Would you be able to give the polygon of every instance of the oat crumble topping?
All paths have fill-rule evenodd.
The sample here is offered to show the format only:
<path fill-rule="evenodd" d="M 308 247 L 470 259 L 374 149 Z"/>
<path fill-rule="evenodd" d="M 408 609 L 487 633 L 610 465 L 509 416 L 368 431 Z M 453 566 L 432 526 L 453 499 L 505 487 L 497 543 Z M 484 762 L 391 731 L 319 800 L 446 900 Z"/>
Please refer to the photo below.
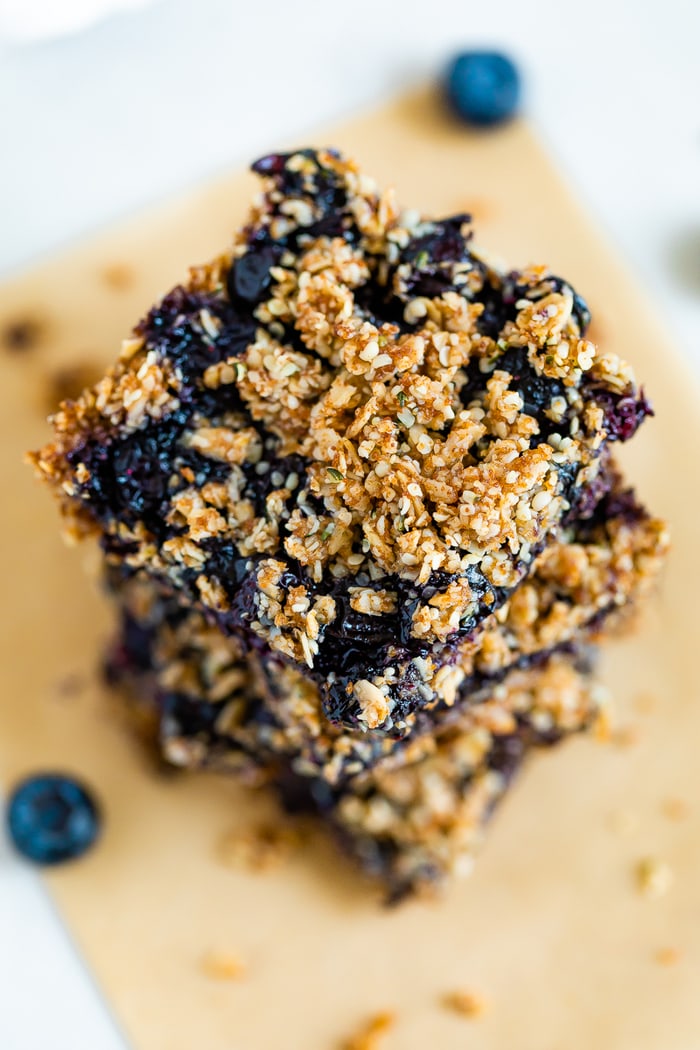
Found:
<path fill-rule="evenodd" d="M 627 364 L 586 339 L 589 310 L 571 286 L 540 265 L 500 274 L 474 249 L 468 215 L 435 220 L 399 209 L 393 197 L 333 150 L 304 150 L 263 158 L 254 165 L 263 189 L 230 251 L 192 272 L 187 283 L 164 297 L 124 343 L 119 361 L 96 386 L 62 405 L 54 417 L 55 440 L 32 459 L 61 496 L 68 528 L 75 537 L 98 531 L 110 561 L 143 569 L 203 609 L 227 632 L 243 630 L 313 676 L 323 690 L 327 717 L 348 726 L 395 728 L 424 700 L 411 665 L 417 658 L 438 671 L 455 639 L 470 639 L 528 575 L 537 556 L 555 541 L 570 514 L 586 508 L 610 442 L 628 439 L 650 409 Z M 353 651 L 352 669 L 343 665 L 342 653 Z"/>

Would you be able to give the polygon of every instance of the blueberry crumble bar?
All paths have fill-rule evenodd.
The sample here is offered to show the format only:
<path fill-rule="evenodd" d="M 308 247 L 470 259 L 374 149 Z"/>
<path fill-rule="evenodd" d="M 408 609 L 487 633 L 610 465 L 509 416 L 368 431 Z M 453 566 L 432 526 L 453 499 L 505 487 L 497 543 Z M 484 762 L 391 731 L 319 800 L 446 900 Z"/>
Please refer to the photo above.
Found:
<path fill-rule="evenodd" d="M 307 149 L 267 156 L 253 164 L 262 188 L 233 246 L 168 293 L 136 327 L 104 378 L 53 415 L 54 441 L 29 458 L 58 495 L 70 537 L 98 536 L 121 629 L 110 658 L 111 675 L 132 685 L 134 700 L 170 760 L 185 766 L 219 765 L 271 779 L 286 798 L 306 796 L 353 853 L 395 889 L 443 877 L 461 848 L 446 816 L 439 848 L 428 817 L 422 835 L 423 778 L 440 781 L 470 844 L 526 751 L 589 725 L 595 707 L 581 655 L 635 605 L 656 576 L 668 542 L 663 523 L 647 514 L 621 480 L 611 457 L 615 443 L 630 439 L 652 409 L 627 363 L 586 339 L 589 309 L 569 283 L 540 266 L 502 272 L 474 247 L 468 214 L 436 220 L 405 209 L 337 151 Z M 466 743 L 489 717 L 500 725 L 475 759 Z M 554 695 L 559 681 L 563 706 L 542 716 L 541 697 Z M 390 823 L 375 835 L 377 808 Z"/>
<path fill-rule="evenodd" d="M 226 666 L 228 697 L 224 702 L 204 700 L 198 680 L 189 677 L 190 694 L 162 687 L 169 679 L 167 667 L 160 677 L 149 664 L 159 638 L 132 623 L 124 631 L 111 656 L 110 674 L 125 687 L 124 697 L 141 730 L 173 763 L 195 769 L 206 765 L 235 774 L 251 785 L 269 785 L 289 812 L 314 814 L 331 832 L 341 848 L 381 887 L 388 902 L 396 902 L 408 895 L 432 893 L 451 875 L 468 872 L 482 839 L 486 822 L 532 748 L 549 747 L 595 723 L 605 697 L 589 678 L 589 654 L 578 645 L 544 657 L 529 668 L 513 670 L 504 680 L 482 687 L 480 701 L 409 745 L 401 741 L 391 754 L 343 784 L 329 781 L 316 767 L 295 765 L 293 747 L 275 722 L 274 709 L 267 708 L 257 675 L 240 656 Z M 216 665 L 216 656 L 209 650 L 197 653 L 198 673 L 206 677 Z M 190 649 L 174 673 L 176 679 L 192 670 Z"/>
<path fill-rule="evenodd" d="M 647 516 L 630 493 L 618 486 L 610 491 L 592 517 L 570 529 L 568 539 L 551 545 L 538 561 L 532 576 L 514 593 L 471 646 L 463 642 L 458 661 L 441 678 L 441 702 L 413 717 L 411 732 L 400 739 L 379 730 L 348 730 L 326 722 L 317 685 L 275 653 L 260 649 L 245 650 L 238 639 L 225 636 L 197 610 L 184 609 L 141 574 L 125 578 L 111 574 L 110 587 L 121 608 L 121 627 L 108 664 L 112 678 L 149 679 L 149 704 L 159 712 L 161 748 L 172 762 L 190 767 L 247 764 L 259 757 L 283 756 L 297 775 L 322 779 L 333 787 L 344 785 L 379 762 L 394 765 L 428 746 L 433 733 L 491 697 L 495 686 L 514 670 L 540 666 L 555 653 L 567 653 L 580 642 L 601 641 L 637 604 L 654 579 L 666 546 L 664 524 Z"/>

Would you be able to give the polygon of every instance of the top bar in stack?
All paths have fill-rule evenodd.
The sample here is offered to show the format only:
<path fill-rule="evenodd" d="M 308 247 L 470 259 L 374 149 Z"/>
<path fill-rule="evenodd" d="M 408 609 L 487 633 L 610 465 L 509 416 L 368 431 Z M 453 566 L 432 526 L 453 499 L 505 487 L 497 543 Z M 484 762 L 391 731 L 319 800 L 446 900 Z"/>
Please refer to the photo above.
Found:
<path fill-rule="evenodd" d="M 335 724 L 402 735 L 417 710 L 437 699 L 440 671 L 455 663 L 463 639 L 475 636 L 532 570 L 535 560 L 569 521 L 590 515 L 605 491 L 609 443 L 629 438 L 650 409 L 627 364 L 585 339 L 589 310 L 569 284 L 540 267 L 500 273 L 473 249 L 468 215 L 436 221 L 397 208 L 392 198 L 334 150 L 306 150 L 264 157 L 253 166 L 264 188 L 231 251 L 199 268 L 155 306 L 125 342 L 118 362 L 97 386 L 54 416 L 55 441 L 32 458 L 60 493 L 73 532 L 98 532 L 110 563 L 147 574 L 250 648 L 277 653 L 317 683 L 327 718 Z"/>

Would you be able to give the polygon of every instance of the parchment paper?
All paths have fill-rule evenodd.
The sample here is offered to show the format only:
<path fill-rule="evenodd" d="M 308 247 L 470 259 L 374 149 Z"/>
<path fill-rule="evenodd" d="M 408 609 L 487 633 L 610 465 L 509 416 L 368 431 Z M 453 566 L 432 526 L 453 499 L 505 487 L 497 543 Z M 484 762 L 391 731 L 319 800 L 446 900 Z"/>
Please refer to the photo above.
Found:
<path fill-rule="evenodd" d="M 473 134 L 451 123 L 424 91 L 313 137 L 309 141 L 340 146 L 381 180 L 395 183 L 402 201 L 438 215 L 474 209 L 479 241 L 513 265 L 545 260 L 586 295 L 595 315 L 593 335 L 632 360 L 657 409 L 623 459 L 645 499 L 673 523 L 674 551 L 659 598 L 635 638 L 618 643 L 604 661 L 603 677 L 616 696 L 623 731 L 616 745 L 580 739 L 533 762 L 498 815 L 475 873 L 437 904 L 411 904 L 387 912 L 325 841 L 310 845 L 275 871 L 263 874 L 222 866 L 215 850 L 221 835 L 275 812 L 269 800 L 215 776 L 169 777 L 154 773 L 109 705 L 95 669 L 110 625 L 107 607 L 83 568 L 93 556 L 61 545 L 54 503 L 21 462 L 22 451 L 46 440 L 45 415 L 56 371 L 77 364 L 100 368 L 114 357 L 119 340 L 155 297 L 180 278 L 187 264 L 204 260 L 219 250 L 242 217 L 254 180 L 238 173 L 114 228 L 0 289 L 0 454 L 2 467 L 0 769 L 6 785 L 25 772 L 57 767 L 79 772 L 96 788 L 106 810 L 105 838 L 90 857 L 46 876 L 57 907 L 134 1050 L 323 1050 L 336 1046 L 366 1016 L 384 1008 L 397 1011 L 387 1049 L 562 1050 L 694 1050 L 700 1046 L 700 843 L 697 523 L 698 390 L 643 298 L 573 200 L 525 124 L 491 134 Z M 676 883 L 662 899 L 648 900 L 635 887 L 635 866 L 645 856 L 670 864 Z M 233 951 L 247 963 L 247 976 L 236 982 L 214 982 L 201 971 L 200 958 L 209 950 Z M 443 1008 L 440 998 L 455 987 L 481 992 L 492 1006 L 479 1020 L 467 1020 Z M 21 341 L 25 321 L 37 322 L 35 345 L 10 351 L 1 340 Z M 667 947 L 680 953 L 675 965 L 660 965 L 655 953 Z M 605 163 L 582 150 L 582 163 Z"/>

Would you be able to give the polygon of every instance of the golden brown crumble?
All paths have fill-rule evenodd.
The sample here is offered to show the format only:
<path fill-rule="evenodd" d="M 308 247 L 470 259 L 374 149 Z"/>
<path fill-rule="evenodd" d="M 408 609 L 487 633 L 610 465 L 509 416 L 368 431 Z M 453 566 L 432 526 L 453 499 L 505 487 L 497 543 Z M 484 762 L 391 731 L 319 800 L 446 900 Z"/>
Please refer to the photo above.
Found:
<path fill-rule="evenodd" d="M 410 264 L 400 262 L 402 248 L 434 227 L 415 212 L 399 212 L 391 192 L 383 193 L 350 161 L 324 150 L 289 156 L 286 168 L 301 180 L 299 192 L 286 197 L 271 176 L 230 253 L 191 271 L 187 290 L 222 296 L 229 268 L 249 252 L 252 231 L 278 238 L 297 235 L 323 215 L 314 187 L 321 176 L 337 180 L 360 236 L 357 244 L 335 235 L 302 235 L 295 248 L 285 247 L 269 271 L 269 288 L 253 311 L 259 327 L 244 351 L 218 361 L 203 371 L 203 388 L 234 387 L 254 428 L 232 415 L 226 422 L 195 418 L 182 444 L 232 467 L 227 494 L 179 491 L 173 498 L 169 520 L 188 531 L 164 541 L 154 553 L 152 536 L 139 537 L 130 563 L 151 566 L 178 579 L 181 568 L 205 565 L 213 538 L 231 538 L 241 558 L 261 553 L 298 562 L 315 583 L 364 574 L 373 582 L 390 575 L 424 584 L 438 571 L 458 577 L 443 593 L 417 606 L 412 623 L 415 639 L 444 642 L 476 609 L 465 574 L 475 564 L 495 587 L 512 588 L 521 580 L 532 551 L 555 531 L 568 505 L 561 489 L 560 469 L 570 464 L 582 484 L 593 481 L 606 433 L 603 408 L 581 388 L 584 380 L 621 395 L 635 391 L 631 369 L 614 354 L 597 348 L 580 330 L 573 291 L 563 283 L 540 295 L 551 275 L 544 266 L 531 266 L 517 274 L 522 296 L 496 338 L 479 330 L 484 304 L 468 297 L 505 280 L 475 253 L 451 263 L 452 288 L 434 296 L 410 295 Z M 80 499 L 91 478 L 84 464 L 67 461 L 88 435 L 97 439 L 128 434 L 177 411 L 183 381 L 178 369 L 139 332 L 124 342 L 119 363 L 73 405 L 64 404 L 54 418 L 55 442 L 33 457 L 40 471 L 70 497 Z M 289 514 L 284 507 L 295 487 L 281 485 L 268 495 L 263 511 L 241 496 L 242 467 L 266 464 L 260 433 L 276 439 L 275 458 L 298 454 L 306 465 L 304 479 L 297 478 L 301 503 Z M 564 393 L 553 396 L 546 414 L 563 428 L 545 439 L 499 360 L 506 348 L 523 351 L 536 377 L 557 379 Z M 265 609 L 254 629 L 289 658 L 313 667 L 316 655 L 313 620 L 332 613 L 314 608 L 308 633 L 288 608 Z M 375 284 L 405 298 L 404 320 L 416 330 L 376 318 L 362 306 L 362 290 Z M 205 306 L 196 319 L 203 338 L 213 346 L 221 336 L 221 321 Z M 356 597 L 366 615 L 392 615 L 392 601 Z M 472 401 L 461 399 L 469 368 L 484 378 Z M 75 531 L 84 532 L 89 503 Z"/>

